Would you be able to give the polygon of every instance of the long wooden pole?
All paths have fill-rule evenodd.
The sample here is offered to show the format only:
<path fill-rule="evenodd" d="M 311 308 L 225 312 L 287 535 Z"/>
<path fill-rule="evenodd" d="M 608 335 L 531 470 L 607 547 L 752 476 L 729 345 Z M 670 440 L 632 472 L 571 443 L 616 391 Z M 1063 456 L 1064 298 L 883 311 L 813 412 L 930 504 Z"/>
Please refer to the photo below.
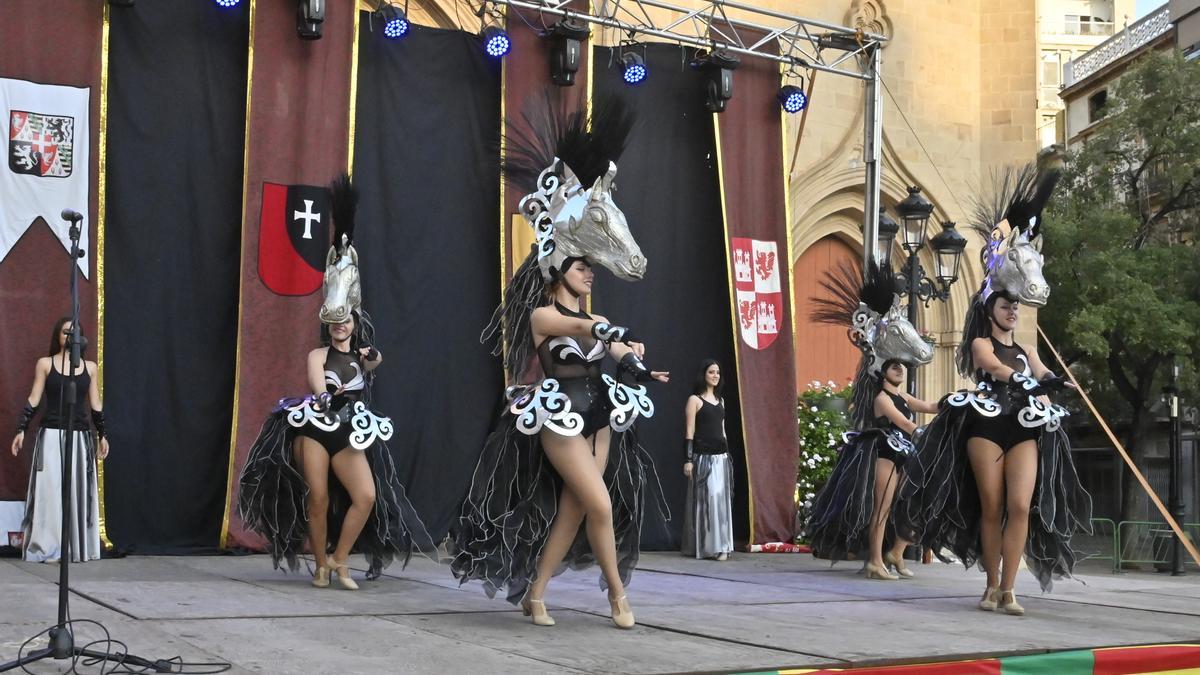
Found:
<path fill-rule="evenodd" d="M 1085 391 L 1039 325 L 1038 332 L 1070 380 L 1078 389 L 1079 394 L 1126 464 L 1131 470 L 1152 501 L 1196 563 L 1200 566 L 1200 554 L 1153 489 L 1145 477 L 1132 460 L 1124 447 L 1117 438 L 1098 411 Z"/>

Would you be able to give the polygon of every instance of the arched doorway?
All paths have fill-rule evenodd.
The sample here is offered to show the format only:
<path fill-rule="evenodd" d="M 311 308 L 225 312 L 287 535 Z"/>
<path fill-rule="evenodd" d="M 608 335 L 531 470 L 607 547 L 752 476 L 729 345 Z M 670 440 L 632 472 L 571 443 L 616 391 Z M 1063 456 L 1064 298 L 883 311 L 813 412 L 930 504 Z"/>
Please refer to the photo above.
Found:
<path fill-rule="evenodd" d="M 814 380 L 824 383 L 832 380 L 839 388 L 852 381 L 861 353 L 848 341 L 845 328 L 812 322 L 809 318 L 813 305 L 811 297 L 825 297 L 828 293 L 819 285 L 826 273 L 844 262 L 852 263 L 861 256 L 854 248 L 835 236 L 826 236 L 812 245 L 799 256 L 793 268 L 795 299 L 797 306 L 795 332 L 795 352 L 797 387 L 799 392 L 807 391 Z"/>

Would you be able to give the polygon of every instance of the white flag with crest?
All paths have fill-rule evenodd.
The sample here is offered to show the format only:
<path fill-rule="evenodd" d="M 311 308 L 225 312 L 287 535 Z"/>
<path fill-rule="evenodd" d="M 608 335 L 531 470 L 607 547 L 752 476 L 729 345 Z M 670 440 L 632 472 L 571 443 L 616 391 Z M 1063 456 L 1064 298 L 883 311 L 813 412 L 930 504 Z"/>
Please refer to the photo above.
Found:
<path fill-rule="evenodd" d="M 60 215 L 65 208 L 77 211 L 84 216 L 80 244 L 85 255 L 78 262 L 85 278 L 89 276 L 88 237 L 91 221 L 88 208 L 90 180 L 89 88 L 40 84 L 23 80 L 0 78 L 0 142 L 5 143 L 6 161 L 0 168 L 0 264 L 37 218 L 42 217 L 65 248 L 70 251 L 69 225 Z"/>

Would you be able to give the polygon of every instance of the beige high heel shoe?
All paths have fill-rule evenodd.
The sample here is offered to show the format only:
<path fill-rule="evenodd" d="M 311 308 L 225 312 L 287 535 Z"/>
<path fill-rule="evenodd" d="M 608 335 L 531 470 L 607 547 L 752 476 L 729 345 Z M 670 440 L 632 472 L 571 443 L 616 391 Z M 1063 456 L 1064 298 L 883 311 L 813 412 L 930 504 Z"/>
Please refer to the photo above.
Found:
<path fill-rule="evenodd" d="M 979 603 L 979 608 L 984 611 L 995 611 L 998 605 L 997 598 L 999 594 L 999 589 L 996 587 L 989 587 L 991 586 L 985 588 L 985 592 Z"/>
<path fill-rule="evenodd" d="M 338 562 L 331 555 L 327 560 L 325 567 L 333 579 L 336 579 L 341 588 L 348 590 L 357 590 L 360 588 L 350 575 L 348 565 L 348 561 L 344 562 Z M 346 573 L 339 572 L 344 569 Z"/>
<path fill-rule="evenodd" d="M 998 590 L 998 610 L 1010 615 L 1021 616 L 1025 613 L 1024 608 L 1017 602 L 1014 590 Z"/>
<path fill-rule="evenodd" d="M 548 613 L 544 601 L 539 599 L 532 599 L 527 597 L 522 601 L 521 606 L 524 616 L 531 616 L 533 624 L 540 626 L 554 626 L 556 622 Z"/>
<path fill-rule="evenodd" d="M 608 597 L 612 612 L 611 617 L 613 622 L 618 628 L 627 629 L 634 627 L 635 623 L 634 615 L 628 603 L 627 596 L 624 594 L 617 598 Z"/>
<path fill-rule="evenodd" d="M 903 558 L 894 557 L 890 551 L 883 556 L 885 567 L 890 566 L 900 578 L 912 578 L 916 575 L 904 564 Z"/>
<path fill-rule="evenodd" d="M 314 587 L 321 588 L 327 588 L 329 585 L 329 571 L 323 564 L 316 567 L 311 583 Z"/>
<path fill-rule="evenodd" d="M 880 580 L 898 580 L 899 577 L 891 574 L 885 567 L 879 567 L 872 563 L 869 562 L 865 564 L 866 575 L 868 579 Z"/>

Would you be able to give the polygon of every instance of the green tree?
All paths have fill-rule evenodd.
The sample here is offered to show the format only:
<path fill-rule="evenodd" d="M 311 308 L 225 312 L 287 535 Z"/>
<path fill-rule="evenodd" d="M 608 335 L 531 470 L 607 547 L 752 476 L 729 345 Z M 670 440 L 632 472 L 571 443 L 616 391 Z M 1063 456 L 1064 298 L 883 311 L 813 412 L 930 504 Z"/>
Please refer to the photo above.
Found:
<path fill-rule="evenodd" d="M 1195 374 L 1200 363 L 1200 251 L 1197 247 L 1198 197 L 1200 193 L 1200 63 L 1185 61 L 1178 52 L 1157 52 L 1138 58 L 1110 89 L 1104 117 L 1081 147 L 1068 155 L 1063 178 L 1046 218 L 1046 272 L 1053 289 L 1050 308 L 1038 317 L 1050 337 L 1080 369 L 1102 395 L 1097 399 L 1103 416 L 1126 426 L 1123 441 L 1138 467 L 1143 467 L 1147 432 L 1154 421 L 1150 410 L 1159 398 L 1173 359 L 1179 359 L 1184 371 L 1185 395 L 1195 404 Z M 1138 489 L 1129 469 L 1122 470 L 1121 519 L 1133 518 Z"/>

